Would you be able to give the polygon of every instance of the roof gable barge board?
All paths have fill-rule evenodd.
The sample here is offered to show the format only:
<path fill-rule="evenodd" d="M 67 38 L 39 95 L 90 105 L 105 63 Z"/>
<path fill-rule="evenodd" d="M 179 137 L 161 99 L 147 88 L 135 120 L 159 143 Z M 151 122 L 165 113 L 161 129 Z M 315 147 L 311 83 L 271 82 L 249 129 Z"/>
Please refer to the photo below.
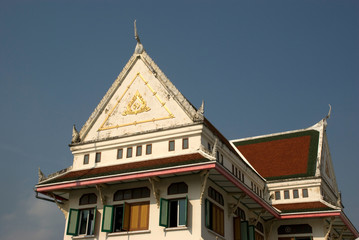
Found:
<path fill-rule="evenodd" d="M 148 55 L 144 51 L 140 54 L 134 54 L 120 74 L 82 128 L 80 132 L 80 137 L 81 141 L 97 140 L 139 132 L 181 124 L 191 123 L 195 122 L 196 110 L 183 96 L 168 79 Z"/>
<path fill-rule="evenodd" d="M 327 137 L 326 132 L 324 132 L 323 137 L 323 141 L 321 155 L 320 164 L 319 169 L 320 173 L 318 173 L 328 185 L 329 188 L 330 186 L 331 191 L 338 195 L 339 188 L 338 187 L 335 174 L 333 165 L 330 153 L 328 141 Z"/>
<path fill-rule="evenodd" d="M 235 164 L 240 165 L 244 171 L 248 174 L 254 174 L 252 175 L 259 178 L 266 183 L 266 179 L 261 176 L 249 163 L 245 158 L 232 143 L 228 140 L 205 118 L 204 121 L 204 126 L 206 126 L 203 131 L 203 136 L 213 140 L 213 145 L 216 137 L 220 140 L 217 142 L 221 143 L 222 149 L 225 145 L 226 147 L 230 153 L 230 161 Z M 248 173 L 248 170 L 252 172 Z"/>

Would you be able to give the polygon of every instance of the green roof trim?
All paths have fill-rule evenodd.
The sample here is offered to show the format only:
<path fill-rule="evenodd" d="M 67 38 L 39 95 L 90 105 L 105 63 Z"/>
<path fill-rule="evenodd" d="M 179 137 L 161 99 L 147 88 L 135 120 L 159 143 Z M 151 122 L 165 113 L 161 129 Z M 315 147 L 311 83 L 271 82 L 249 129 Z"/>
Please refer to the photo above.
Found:
<path fill-rule="evenodd" d="M 236 147 L 239 146 L 249 145 L 253 144 L 262 143 L 273 141 L 301 137 L 306 136 L 310 136 L 310 140 L 308 157 L 307 166 L 307 172 L 301 174 L 287 175 L 271 177 L 266 177 L 266 180 L 278 180 L 283 179 L 296 178 L 314 176 L 315 174 L 317 160 L 318 150 L 319 136 L 319 132 L 315 130 L 307 130 L 303 131 L 278 135 L 246 140 L 242 141 L 232 142 Z"/>

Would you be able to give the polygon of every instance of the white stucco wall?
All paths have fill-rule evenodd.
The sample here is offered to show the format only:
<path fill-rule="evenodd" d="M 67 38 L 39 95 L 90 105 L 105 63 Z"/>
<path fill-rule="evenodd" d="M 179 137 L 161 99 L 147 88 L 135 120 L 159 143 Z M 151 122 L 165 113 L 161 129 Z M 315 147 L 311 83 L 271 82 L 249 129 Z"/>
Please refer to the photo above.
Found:
<path fill-rule="evenodd" d="M 200 147 L 201 141 L 200 132 L 201 134 L 202 125 L 192 125 L 189 126 L 144 134 L 97 142 L 78 145 L 71 147 L 72 154 L 74 155 L 73 166 L 73 170 L 87 169 L 90 168 L 128 163 L 174 156 L 197 152 Z M 168 151 L 168 145 L 170 140 L 175 140 L 175 151 Z M 189 142 L 188 149 L 182 149 L 182 138 L 188 138 Z M 152 144 L 152 154 L 146 155 L 146 144 Z M 101 152 L 101 162 L 95 164 L 95 158 L 96 152 Z M 136 156 L 136 147 L 140 145 L 142 146 L 142 156 Z M 132 147 L 132 157 L 127 159 L 126 155 L 127 147 Z M 117 150 L 121 148 L 123 149 L 123 159 L 117 159 Z M 83 160 L 85 154 L 89 154 L 89 164 L 84 164 Z"/>
<path fill-rule="evenodd" d="M 125 201 L 113 201 L 113 195 L 117 190 L 144 187 L 148 187 L 151 191 L 150 197 L 138 199 L 126 200 L 127 203 L 136 202 L 150 201 L 149 218 L 149 227 L 148 231 L 131 232 L 127 233 L 123 232 L 119 233 L 111 233 L 101 232 L 103 208 L 98 192 L 95 188 L 91 188 L 79 190 L 75 190 L 70 193 L 70 208 L 81 209 L 92 208 L 97 206 L 95 236 L 93 237 L 78 236 L 74 237 L 66 235 L 67 223 L 66 221 L 64 240 L 77 239 L 128 239 L 132 240 L 143 239 L 200 239 L 201 231 L 200 227 L 202 219 L 201 216 L 201 205 L 199 200 L 200 190 L 200 175 L 195 175 L 163 179 L 161 181 L 156 183 L 156 187 L 160 192 L 160 197 L 170 199 L 182 198 L 188 196 L 189 203 L 188 206 L 188 227 L 186 228 L 181 227 L 177 228 L 167 229 L 159 225 L 159 209 L 155 198 L 153 194 L 151 184 L 147 181 L 112 185 L 102 191 L 107 198 L 106 205 L 118 205 L 123 203 Z M 185 182 L 188 186 L 188 193 L 186 194 L 167 195 L 167 187 L 174 182 Z M 82 195 L 88 193 L 95 193 L 98 197 L 97 204 L 79 206 L 79 200 Z"/>

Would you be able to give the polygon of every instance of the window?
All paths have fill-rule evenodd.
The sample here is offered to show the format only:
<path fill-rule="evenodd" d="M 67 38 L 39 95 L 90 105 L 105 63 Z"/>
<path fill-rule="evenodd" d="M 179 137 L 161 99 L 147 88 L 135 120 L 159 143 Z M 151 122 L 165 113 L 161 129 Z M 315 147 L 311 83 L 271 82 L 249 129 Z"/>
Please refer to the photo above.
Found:
<path fill-rule="evenodd" d="M 75 236 L 80 235 L 94 235 L 95 217 L 96 212 L 96 208 L 91 208 L 87 209 L 70 209 L 69 214 L 67 230 L 67 235 L 71 235 Z M 97 198 L 96 194 L 92 193 L 88 193 L 81 196 L 79 200 L 79 205 L 97 204 Z"/>
<path fill-rule="evenodd" d="M 87 155 L 84 155 L 83 163 L 84 165 L 89 163 L 89 154 L 85 154 Z"/>
<path fill-rule="evenodd" d="M 242 209 L 238 207 L 235 211 L 234 213 L 238 218 L 239 216 L 241 220 L 244 221 L 246 220 L 246 218 L 244 210 L 242 210 Z"/>
<path fill-rule="evenodd" d="M 152 154 L 152 144 L 147 144 L 146 147 L 146 155 Z"/>
<path fill-rule="evenodd" d="M 93 235 L 94 233 L 94 209 L 87 209 L 83 210 L 80 210 L 80 214 L 79 231 L 79 235 Z"/>
<path fill-rule="evenodd" d="M 101 161 L 101 152 L 97 152 L 96 154 L 95 161 L 97 163 Z"/>
<path fill-rule="evenodd" d="M 102 228 L 102 232 L 109 232 L 132 231 L 147 230 L 149 225 L 149 202 L 129 203 L 125 203 L 116 206 L 106 205 L 104 207 L 103 213 Z"/>
<path fill-rule="evenodd" d="M 277 230 L 278 234 L 278 235 L 289 234 L 299 234 L 312 233 L 312 227 L 308 224 L 295 224 L 293 225 L 283 225 L 279 226 Z M 302 239 L 309 239 L 307 238 L 299 238 Z M 297 236 L 296 239 L 298 239 Z"/>
<path fill-rule="evenodd" d="M 105 205 L 103 209 L 102 232 L 111 232 L 130 231 L 147 230 L 149 225 L 149 202 L 142 202 L 130 203 L 125 202 L 122 204 L 113 206 L 111 205 Z M 115 192 L 113 200 L 118 201 L 133 199 L 146 198 L 150 197 L 150 190 L 146 187 L 140 187 L 142 188 L 127 189 L 119 190 Z"/>
<path fill-rule="evenodd" d="M 281 196 L 280 191 L 276 191 L 275 194 L 275 200 L 280 200 L 281 198 Z"/>
<path fill-rule="evenodd" d="M 121 148 L 122 149 L 118 149 L 117 152 L 117 159 L 122 159 L 123 157 L 123 149 Z"/>
<path fill-rule="evenodd" d="M 130 148 L 127 148 L 127 152 L 126 156 L 127 158 L 131 158 L 132 156 L 132 147 L 128 147 Z"/>
<path fill-rule="evenodd" d="M 205 201 L 205 219 L 206 227 L 211 230 L 223 236 L 224 236 L 224 210 L 218 206 L 207 199 Z"/>
<path fill-rule="evenodd" d="M 308 196 L 308 189 L 302 189 L 302 196 L 303 198 L 307 198 Z"/>
<path fill-rule="evenodd" d="M 136 156 L 141 156 L 142 154 L 142 146 L 137 146 L 136 151 Z"/>
<path fill-rule="evenodd" d="M 86 194 L 82 195 L 79 201 L 79 205 L 96 204 L 97 202 L 97 198 L 96 194 L 92 193 L 88 193 L 90 194 Z"/>
<path fill-rule="evenodd" d="M 224 204 L 224 200 L 222 194 L 221 194 L 215 190 L 211 187 L 209 187 L 208 190 L 208 196 L 214 200 L 218 203 L 223 206 Z"/>
<path fill-rule="evenodd" d="M 94 235 L 95 218 L 96 212 L 96 208 L 92 208 L 88 209 L 70 209 L 68 221 L 67 231 L 67 235 L 71 235 L 75 236 L 80 235 Z"/>
<path fill-rule="evenodd" d="M 120 232 L 122 230 L 123 226 L 123 205 L 119 205 L 121 206 L 114 206 L 113 209 L 114 220 L 113 223 L 113 232 Z"/>
<path fill-rule="evenodd" d="M 175 149 L 175 142 L 176 141 L 172 140 L 170 141 L 169 142 L 169 151 L 174 151 Z"/>
<path fill-rule="evenodd" d="M 223 165 L 223 160 L 224 158 L 222 154 L 221 155 L 220 163 Z"/>
<path fill-rule="evenodd" d="M 187 226 L 188 204 L 188 198 L 186 195 L 186 198 L 176 199 L 167 199 L 161 198 L 160 203 L 160 221 L 159 225 L 165 227 L 172 227 Z"/>
<path fill-rule="evenodd" d="M 299 194 L 297 189 L 293 190 L 293 198 L 299 198 Z"/>
<path fill-rule="evenodd" d="M 289 190 L 285 190 L 284 193 L 284 199 L 289 199 L 290 198 L 289 194 Z"/>
<path fill-rule="evenodd" d="M 254 239 L 259 240 L 264 240 L 264 228 L 262 224 L 263 223 L 258 222 L 256 226 L 255 225 L 255 229 L 253 225 L 252 228 L 253 228 L 252 232 L 249 233 L 253 235 L 254 235 Z"/>
<path fill-rule="evenodd" d="M 188 149 L 189 147 L 189 142 L 188 138 L 183 138 L 182 141 L 182 149 Z"/>
<path fill-rule="evenodd" d="M 114 195 L 114 199 L 112 200 L 117 201 L 133 199 L 144 198 L 150 197 L 150 190 L 146 187 L 142 187 L 140 188 L 128 189 L 120 190 L 116 191 Z"/>
<path fill-rule="evenodd" d="M 179 183 L 172 183 L 168 188 L 168 195 L 178 194 L 187 193 L 188 191 L 188 187 L 186 183 L 182 182 L 177 182 Z"/>
<path fill-rule="evenodd" d="M 207 147 L 210 152 L 211 150 L 211 145 L 208 141 L 208 143 Z"/>

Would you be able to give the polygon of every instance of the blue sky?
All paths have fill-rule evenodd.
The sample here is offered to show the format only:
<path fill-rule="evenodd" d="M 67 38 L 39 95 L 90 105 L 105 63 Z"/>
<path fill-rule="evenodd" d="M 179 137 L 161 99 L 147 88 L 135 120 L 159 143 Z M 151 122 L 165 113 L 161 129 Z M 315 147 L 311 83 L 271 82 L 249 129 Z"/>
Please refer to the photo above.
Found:
<path fill-rule="evenodd" d="M 290 0 L 246 1 L 71 1 L 0 0 L 0 151 L 1 155 L 0 184 L 2 191 L 0 202 L 0 230 L 3 239 L 61 239 L 64 231 L 64 217 L 54 204 L 36 200 L 32 189 L 37 182 L 37 168 L 48 174 L 72 165 L 72 157 L 68 147 L 73 123 L 81 128 L 128 60 L 134 51 L 133 22 L 136 18 L 141 40 L 146 50 L 177 88 L 197 107 L 205 100 L 205 116 L 229 139 L 233 139 L 305 128 L 315 124 L 327 114 L 329 103 L 333 107 L 327 130 L 330 148 L 338 184 L 343 196 L 344 210 L 355 226 L 359 228 L 358 154 L 359 78 L 359 1 Z"/>

